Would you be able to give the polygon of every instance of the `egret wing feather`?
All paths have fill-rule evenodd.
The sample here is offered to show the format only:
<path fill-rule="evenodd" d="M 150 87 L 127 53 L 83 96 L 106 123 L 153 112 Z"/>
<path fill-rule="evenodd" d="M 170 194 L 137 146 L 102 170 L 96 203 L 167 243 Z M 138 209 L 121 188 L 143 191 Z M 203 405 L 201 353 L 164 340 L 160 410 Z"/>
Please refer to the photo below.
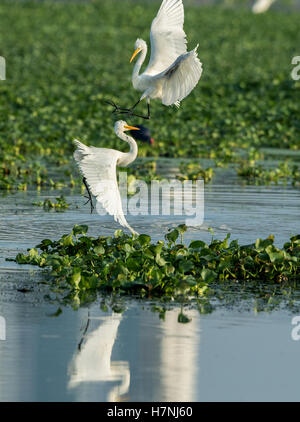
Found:
<path fill-rule="evenodd" d="M 150 36 L 151 46 L 151 54 L 149 63 L 144 73 L 146 74 L 153 75 L 161 72 L 169 67 L 177 58 L 179 56 L 187 51 L 186 43 L 187 45 L 186 35 L 183 29 L 184 19 L 184 10 L 182 0 L 163 0 L 160 8 L 151 26 Z"/>
<path fill-rule="evenodd" d="M 116 170 L 117 162 L 120 156 L 120 152 L 115 150 L 92 147 L 88 147 L 77 140 L 73 140 L 78 149 L 74 153 L 74 157 L 79 167 L 82 174 L 86 179 L 88 185 L 91 192 L 106 211 L 121 225 L 128 228 L 132 233 L 136 233 L 127 222 L 124 215 L 122 207 L 122 203 L 116 176 Z"/>
<path fill-rule="evenodd" d="M 156 77 L 163 76 L 165 81 L 162 90 L 162 103 L 168 106 L 174 104 L 178 106 L 179 102 L 183 100 L 196 86 L 202 74 L 202 64 L 197 55 L 198 45 L 195 49 L 178 57 L 176 61 L 165 71 Z"/>
<path fill-rule="evenodd" d="M 257 0 L 255 4 L 253 5 L 252 9 L 253 13 L 259 14 L 257 13 L 263 13 L 267 11 L 275 1 L 276 0 Z"/>

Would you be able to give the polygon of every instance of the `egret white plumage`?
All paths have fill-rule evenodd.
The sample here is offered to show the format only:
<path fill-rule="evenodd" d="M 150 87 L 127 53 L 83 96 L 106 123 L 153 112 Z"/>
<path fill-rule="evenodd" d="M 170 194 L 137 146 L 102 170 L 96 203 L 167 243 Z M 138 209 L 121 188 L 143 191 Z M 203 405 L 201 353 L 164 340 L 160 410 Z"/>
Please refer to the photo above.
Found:
<path fill-rule="evenodd" d="M 271 6 L 275 1 L 276 0 L 257 0 L 253 6 L 252 9 L 253 13 L 257 14 L 266 12 Z"/>
<path fill-rule="evenodd" d="M 164 105 L 169 106 L 175 104 L 178 108 L 181 102 L 195 88 L 202 74 L 202 65 L 197 55 L 197 47 L 187 53 L 187 45 L 186 35 L 183 29 L 184 19 L 184 10 L 182 0 L 163 0 L 157 15 L 153 21 L 151 27 L 150 35 L 151 47 L 151 54 L 149 64 L 143 73 L 139 74 L 142 65 L 147 55 L 147 43 L 141 39 L 137 39 L 135 45 L 135 50 L 131 58 L 130 63 L 140 53 L 132 74 L 132 82 L 135 89 L 143 93 L 137 103 L 130 109 L 121 108 L 111 102 L 115 108 L 114 112 L 125 113 L 149 119 L 150 117 L 150 99 L 160 99 Z M 135 107 L 145 98 L 147 99 L 148 115 L 144 116 L 132 113 Z"/>
<path fill-rule="evenodd" d="M 130 126 L 124 121 L 116 121 L 114 129 L 117 136 L 128 143 L 130 147 L 130 151 L 126 153 L 117 150 L 105 148 L 89 147 L 85 145 L 78 140 L 73 140 L 77 148 L 74 153 L 74 157 L 84 178 L 84 181 L 92 201 L 91 194 L 95 196 L 97 200 L 108 213 L 113 216 L 115 220 L 124 227 L 126 227 L 134 234 L 138 234 L 127 222 L 123 212 L 121 198 L 117 181 L 116 166 L 125 167 L 136 159 L 138 150 L 137 144 L 133 138 L 124 133 L 129 130 L 140 130 L 134 126 Z"/>

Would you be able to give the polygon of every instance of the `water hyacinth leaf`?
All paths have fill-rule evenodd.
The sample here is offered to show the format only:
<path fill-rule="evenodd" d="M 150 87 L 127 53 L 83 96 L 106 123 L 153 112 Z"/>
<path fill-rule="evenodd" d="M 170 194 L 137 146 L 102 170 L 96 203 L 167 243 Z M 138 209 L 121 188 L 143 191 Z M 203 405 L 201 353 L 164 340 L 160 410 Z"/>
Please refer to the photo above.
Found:
<path fill-rule="evenodd" d="M 193 269 L 194 265 L 192 261 L 182 260 L 181 261 L 179 265 L 179 269 L 184 273 L 191 271 Z"/>
<path fill-rule="evenodd" d="M 272 245 L 269 245 L 266 249 L 266 251 L 269 256 L 272 263 L 279 263 L 284 261 L 285 257 L 282 251 L 280 251 Z"/>
<path fill-rule="evenodd" d="M 115 238 L 119 238 L 124 236 L 124 233 L 122 229 L 119 229 L 114 232 L 114 236 Z"/>
<path fill-rule="evenodd" d="M 105 251 L 104 247 L 100 245 L 101 246 L 98 246 L 94 247 L 94 252 L 99 255 L 103 255 L 105 252 Z"/>
<path fill-rule="evenodd" d="M 160 255 L 156 255 L 156 256 L 155 260 L 158 265 L 161 266 L 165 266 L 167 263 Z"/>
<path fill-rule="evenodd" d="M 98 276 L 94 275 L 93 275 L 87 278 L 87 285 L 88 289 L 92 289 L 93 290 L 97 288 L 99 284 L 99 280 Z"/>
<path fill-rule="evenodd" d="M 33 248 L 29 250 L 29 255 L 32 259 L 33 258 L 38 256 L 38 250 L 35 248 Z"/>
<path fill-rule="evenodd" d="M 197 249 L 204 248 L 206 246 L 205 242 L 198 240 L 194 241 L 192 241 L 189 246 L 189 248 L 193 249 Z"/>
<path fill-rule="evenodd" d="M 65 235 L 61 237 L 60 243 L 64 246 L 69 246 L 74 245 L 73 239 L 73 235 L 71 232 L 69 235 Z"/>
<path fill-rule="evenodd" d="M 132 250 L 132 248 L 128 243 L 124 243 L 126 244 L 123 244 L 123 250 L 128 254 L 130 254 Z"/>
<path fill-rule="evenodd" d="M 165 235 L 165 238 L 170 241 L 170 242 L 175 243 L 179 236 L 179 231 L 176 229 L 175 229 L 171 231 Z"/>
<path fill-rule="evenodd" d="M 171 265 L 165 265 L 163 268 L 164 271 L 167 276 L 171 276 L 170 275 L 174 274 L 175 270 L 175 267 Z"/>
<path fill-rule="evenodd" d="M 292 241 L 290 242 L 297 244 L 295 245 L 300 245 L 300 235 L 296 235 L 298 236 L 292 236 L 290 240 Z"/>
<path fill-rule="evenodd" d="M 129 271 L 139 271 L 137 270 L 141 269 L 141 264 L 138 259 L 134 258 L 129 258 L 126 260 L 126 264 Z"/>
<path fill-rule="evenodd" d="M 154 248 L 155 255 L 156 253 L 157 255 L 161 254 L 162 250 L 164 245 L 162 241 L 161 243 L 158 243 Z"/>
<path fill-rule="evenodd" d="M 145 234 L 140 234 L 142 235 L 139 235 L 137 239 L 142 246 L 144 246 L 148 245 L 151 241 L 151 237 L 150 236 Z"/>
<path fill-rule="evenodd" d="M 209 269 L 205 268 L 201 271 L 201 277 L 204 282 L 209 283 L 210 283 L 217 280 L 217 273 Z"/>
<path fill-rule="evenodd" d="M 37 248 L 41 249 L 42 250 L 47 250 L 49 246 L 52 246 L 53 242 L 49 239 L 44 239 L 38 246 L 37 244 Z"/>
<path fill-rule="evenodd" d="M 203 286 L 198 288 L 197 291 L 200 296 L 204 296 L 207 290 L 208 290 L 208 286 L 206 285 Z"/>
<path fill-rule="evenodd" d="M 184 277 L 184 282 L 191 287 L 193 287 L 197 285 L 197 281 L 196 280 L 192 275 L 189 275 Z"/>
<path fill-rule="evenodd" d="M 153 267 L 150 272 L 149 277 L 149 279 L 153 285 L 154 282 L 154 284 L 160 282 L 161 278 L 162 280 L 163 275 L 162 271 L 160 269 L 156 268 Z"/>
<path fill-rule="evenodd" d="M 274 236 L 270 235 L 268 238 L 263 240 L 259 238 L 256 240 L 255 245 L 256 249 L 261 250 L 265 250 L 267 246 L 272 245 L 274 241 Z"/>
<path fill-rule="evenodd" d="M 128 273 L 129 272 L 125 265 L 122 263 L 121 262 L 117 263 L 114 267 L 113 274 L 118 276 L 119 275 L 121 274 L 126 276 Z"/>
<path fill-rule="evenodd" d="M 73 228 L 73 234 L 76 236 L 80 234 L 86 234 L 88 230 L 88 226 L 86 225 L 75 225 Z"/>

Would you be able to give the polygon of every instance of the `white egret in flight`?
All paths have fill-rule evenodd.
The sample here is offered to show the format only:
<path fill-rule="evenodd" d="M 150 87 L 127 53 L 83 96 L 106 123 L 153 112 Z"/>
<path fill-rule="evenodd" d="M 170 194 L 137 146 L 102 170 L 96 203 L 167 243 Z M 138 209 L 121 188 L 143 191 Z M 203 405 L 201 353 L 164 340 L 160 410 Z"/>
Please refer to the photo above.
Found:
<path fill-rule="evenodd" d="M 138 102 L 130 109 L 120 108 L 112 102 L 108 102 L 115 107 L 114 112 L 122 113 L 126 113 L 140 117 L 150 119 L 150 99 L 160 99 L 164 105 L 169 106 L 175 104 L 178 108 L 181 102 L 195 88 L 202 74 L 202 65 L 197 55 L 197 47 L 187 53 L 187 45 L 186 35 L 183 29 L 184 19 L 184 10 L 182 0 L 163 0 L 157 15 L 153 21 L 151 27 L 150 35 L 151 47 L 151 54 L 149 64 L 143 73 L 139 74 L 142 65 L 147 55 L 147 45 L 145 41 L 141 39 L 137 39 L 135 45 L 135 50 L 131 58 L 130 63 L 140 53 L 134 68 L 132 76 L 133 87 L 137 90 L 143 92 Z M 137 105 L 145 98 L 147 99 L 148 115 L 144 116 L 139 115 L 132 112 Z"/>
<path fill-rule="evenodd" d="M 275 1 L 276 0 L 257 0 L 253 6 L 252 9 L 253 13 L 257 14 L 266 12 L 271 6 Z"/>
<path fill-rule="evenodd" d="M 128 143 L 130 147 L 130 151 L 126 153 L 117 150 L 105 148 L 89 147 L 85 145 L 78 140 L 73 140 L 77 147 L 74 153 L 74 157 L 84 178 L 84 181 L 92 204 L 92 199 L 91 194 L 95 196 L 97 200 L 108 213 L 114 217 L 115 221 L 119 222 L 123 227 L 127 227 L 133 234 L 137 234 L 127 222 L 122 209 L 122 203 L 117 181 L 116 166 L 125 167 L 136 159 L 138 150 L 137 144 L 133 138 L 124 132 L 128 130 L 140 130 L 137 128 L 129 125 L 124 121 L 116 121 L 114 129 L 117 136 Z"/>

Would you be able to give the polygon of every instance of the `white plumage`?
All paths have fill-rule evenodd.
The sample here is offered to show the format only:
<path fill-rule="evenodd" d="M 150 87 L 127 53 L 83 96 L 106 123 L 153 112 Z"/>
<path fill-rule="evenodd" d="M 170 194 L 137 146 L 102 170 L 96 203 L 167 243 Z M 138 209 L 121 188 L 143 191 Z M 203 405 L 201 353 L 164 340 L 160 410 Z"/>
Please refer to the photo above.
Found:
<path fill-rule="evenodd" d="M 151 54 L 148 66 L 145 72 L 150 75 L 159 73 L 167 69 L 179 56 L 187 51 L 187 46 L 186 35 L 183 29 L 184 19 L 184 10 L 182 0 L 164 0 L 162 3 L 157 15 L 152 22 L 150 34 L 151 46 Z"/>
<path fill-rule="evenodd" d="M 162 95 L 162 103 L 167 106 L 173 104 L 177 105 L 177 103 L 183 100 L 192 90 L 196 85 L 200 77 L 201 73 L 199 74 L 197 63 L 197 47 L 190 52 L 183 54 L 177 58 L 173 65 L 162 74 L 166 75 Z"/>
<path fill-rule="evenodd" d="M 107 399 L 109 401 L 119 401 L 122 395 L 128 392 L 130 384 L 130 373 L 128 361 L 111 361 L 113 348 L 116 340 L 119 326 L 123 316 L 119 314 L 112 314 L 114 315 L 103 317 L 104 321 L 100 323 L 98 327 L 85 336 L 85 340 L 79 350 L 77 350 L 69 366 L 69 377 L 68 388 L 72 389 L 79 386 L 81 387 L 76 394 L 77 398 L 81 401 L 91 400 L 89 386 L 93 382 L 105 382 L 106 386 L 110 382 L 118 382 L 110 390 Z"/>
<path fill-rule="evenodd" d="M 132 82 L 135 89 L 143 93 L 138 102 L 130 109 L 123 109 L 116 106 L 116 111 L 125 112 L 131 112 L 143 98 L 147 98 L 148 108 L 148 114 L 147 118 L 150 118 L 150 99 L 160 99 L 165 106 L 174 105 L 178 106 L 181 101 L 195 88 L 202 74 L 202 65 L 197 55 L 197 47 L 191 51 L 187 53 L 187 46 L 186 35 L 183 29 L 184 17 L 184 10 L 182 0 L 163 0 L 157 15 L 153 21 L 151 27 L 150 37 L 151 45 L 151 54 L 148 66 L 142 74 L 139 74 L 142 65 L 147 55 L 147 45 L 145 41 L 141 39 L 137 39 L 135 45 L 135 51 L 131 59 L 131 61 L 140 53 L 132 74 Z"/>
<path fill-rule="evenodd" d="M 130 126 L 124 121 L 118 121 L 115 125 L 115 133 L 123 140 L 129 143 L 131 149 L 127 154 L 117 150 L 104 148 L 90 147 L 85 145 L 78 140 L 73 140 L 78 149 L 74 153 L 74 157 L 79 167 L 82 174 L 85 178 L 91 192 L 106 211 L 121 225 L 128 228 L 133 234 L 137 234 L 127 222 L 123 212 L 121 198 L 117 181 L 116 168 L 118 166 L 124 167 L 134 161 L 137 155 L 138 148 L 135 140 L 131 137 L 125 134 L 125 130 L 139 130 L 137 128 Z"/>
<path fill-rule="evenodd" d="M 252 11 L 256 14 L 263 13 L 267 11 L 275 1 L 276 0 L 257 0 L 253 6 Z"/>

